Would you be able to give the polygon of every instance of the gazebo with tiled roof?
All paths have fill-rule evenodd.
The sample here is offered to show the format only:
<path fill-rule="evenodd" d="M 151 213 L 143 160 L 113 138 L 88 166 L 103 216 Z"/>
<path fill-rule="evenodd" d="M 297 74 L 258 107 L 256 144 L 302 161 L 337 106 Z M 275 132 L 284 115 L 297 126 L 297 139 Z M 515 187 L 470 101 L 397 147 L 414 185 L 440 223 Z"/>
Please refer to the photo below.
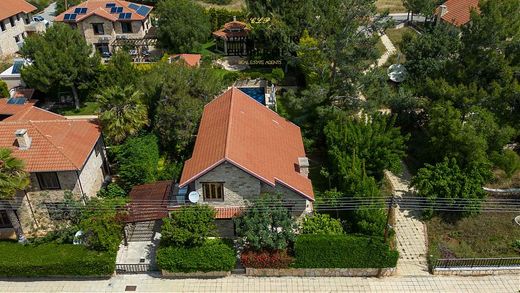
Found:
<path fill-rule="evenodd" d="M 234 20 L 225 24 L 223 28 L 212 33 L 216 41 L 216 49 L 222 52 L 226 55 L 247 55 L 247 46 L 249 34 L 251 31 L 247 26 L 247 24 L 236 20 L 234 16 Z"/>

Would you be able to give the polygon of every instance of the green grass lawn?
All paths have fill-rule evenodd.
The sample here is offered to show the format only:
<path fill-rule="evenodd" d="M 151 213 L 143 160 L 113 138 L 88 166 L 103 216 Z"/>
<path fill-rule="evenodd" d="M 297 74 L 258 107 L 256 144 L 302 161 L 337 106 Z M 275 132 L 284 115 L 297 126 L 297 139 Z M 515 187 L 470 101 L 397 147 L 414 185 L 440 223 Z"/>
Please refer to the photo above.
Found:
<path fill-rule="evenodd" d="M 408 27 L 401 27 L 403 28 L 395 29 L 397 28 L 387 29 L 385 32 L 388 37 L 391 41 L 397 50 L 396 54 L 391 55 L 388 60 L 385 66 L 388 66 L 392 64 L 398 63 L 397 59 L 399 55 L 399 63 L 404 63 L 406 60 L 406 56 L 402 53 L 401 48 L 403 37 L 406 33 L 413 34 L 417 34 L 414 30 Z M 384 54 L 385 50 L 384 46 L 380 40 L 377 45 L 378 51 L 382 45 L 383 52 Z"/>
<path fill-rule="evenodd" d="M 449 257 L 466 258 L 516 257 L 520 257 L 520 251 L 514 248 L 513 244 L 516 240 L 520 240 L 520 226 L 514 224 L 513 219 L 519 213 L 496 213 L 484 212 L 478 215 L 462 219 L 453 223 L 444 221 L 437 216 L 426 222 L 428 230 L 429 250 L 429 254 L 436 258 L 445 258 Z"/>
<path fill-rule="evenodd" d="M 390 13 L 401 13 L 406 12 L 406 9 L 403 4 L 402 0 L 377 0 L 376 4 L 377 10 L 378 12 L 382 12 L 387 10 L 388 9 Z"/>
<path fill-rule="evenodd" d="M 86 102 L 79 108 L 81 109 L 77 110 L 73 107 L 71 107 L 56 109 L 55 112 L 62 115 L 66 116 L 85 115 L 96 115 L 99 109 L 99 106 L 97 102 Z"/>

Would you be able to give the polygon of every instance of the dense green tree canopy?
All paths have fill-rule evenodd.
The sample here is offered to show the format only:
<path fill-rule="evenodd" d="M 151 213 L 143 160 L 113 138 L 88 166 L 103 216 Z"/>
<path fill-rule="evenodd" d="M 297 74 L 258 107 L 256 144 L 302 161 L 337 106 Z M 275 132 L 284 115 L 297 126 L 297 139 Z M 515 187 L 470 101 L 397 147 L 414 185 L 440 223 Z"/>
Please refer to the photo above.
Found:
<path fill-rule="evenodd" d="M 212 237 L 216 235 L 215 217 L 216 213 L 215 209 L 207 205 L 194 205 L 190 206 L 184 206 L 180 209 L 172 213 L 170 218 L 163 219 L 163 224 L 161 234 L 161 245 L 180 247 L 191 247 L 203 245 L 206 241 L 207 237 Z"/>
<path fill-rule="evenodd" d="M 133 86 L 127 86 L 123 88 L 116 86 L 103 89 L 101 94 L 97 95 L 97 99 L 100 106 L 100 113 L 99 117 L 105 136 L 110 143 L 121 143 L 128 137 L 136 134 L 146 126 L 148 125 L 148 118 L 147 107 L 142 102 L 142 92 L 135 90 Z"/>
<path fill-rule="evenodd" d="M 171 52 L 180 53 L 187 53 L 191 52 L 202 44 L 206 42 L 210 35 L 211 31 L 211 27 L 209 18 L 202 7 L 193 1 L 189 0 L 164 0 L 159 2 L 156 7 L 156 11 L 158 18 L 158 38 L 160 45 Z"/>
<path fill-rule="evenodd" d="M 98 54 L 93 54 L 93 50 L 91 46 L 87 44 L 83 36 L 76 30 L 65 24 L 56 23 L 52 26 L 42 35 L 38 34 L 32 36 L 26 39 L 21 51 L 22 56 L 32 61 L 31 66 L 24 66 L 22 70 L 22 79 L 26 82 L 29 87 L 35 88 L 45 93 L 60 87 L 66 89 L 71 90 L 73 94 L 76 108 L 80 107 L 80 101 L 78 93 L 78 89 L 85 88 L 95 77 L 100 65 L 100 60 Z"/>

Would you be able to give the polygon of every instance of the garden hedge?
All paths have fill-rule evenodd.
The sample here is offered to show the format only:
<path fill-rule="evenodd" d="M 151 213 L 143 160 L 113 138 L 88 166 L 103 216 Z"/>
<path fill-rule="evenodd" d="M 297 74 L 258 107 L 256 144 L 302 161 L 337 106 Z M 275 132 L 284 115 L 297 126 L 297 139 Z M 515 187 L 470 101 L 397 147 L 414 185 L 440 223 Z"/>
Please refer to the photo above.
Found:
<path fill-rule="evenodd" d="M 157 256 L 157 263 L 160 269 L 172 272 L 185 272 L 183 273 L 198 272 L 225 271 L 230 271 L 235 268 L 236 258 L 235 253 L 233 249 L 219 240 L 209 240 L 201 246 L 188 248 L 180 247 L 162 247 L 158 249 Z"/>
<path fill-rule="evenodd" d="M 24 245 L 13 242 L 0 242 L 0 277 L 17 277 L 54 276 L 108 276 L 112 275 L 115 269 L 115 253 L 99 252 L 89 250 L 83 246 L 68 244 L 54 244 Z"/>
<path fill-rule="evenodd" d="M 380 238 L 374 237 L 343 235 L 299 235 L 294 246 L 296 261 L 293 267 L 304 268 L 386 268 L 395 267 L 398 259 L 398 252 L 390 249 Z"/>

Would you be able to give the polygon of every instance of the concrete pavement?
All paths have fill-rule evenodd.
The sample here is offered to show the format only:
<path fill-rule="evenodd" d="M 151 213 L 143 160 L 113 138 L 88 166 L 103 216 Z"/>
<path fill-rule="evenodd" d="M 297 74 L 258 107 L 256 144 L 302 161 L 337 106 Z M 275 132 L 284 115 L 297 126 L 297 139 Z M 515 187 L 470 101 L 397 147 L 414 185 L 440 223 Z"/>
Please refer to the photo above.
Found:
<path fill-rule="evenodd" d="M 37 14 L 38 15 L 42 16 L 45 20 L 48 20 L 50 25 L 52 24 L 55 18 L 56 6 L 56 2 L 52 2 L 54 3 L 49 4 L 49 6 L 44 9 L 41 13 Z"/>
<path fill-rule="evenodd" d="M 44 281 L 32 279 L 13 281 L 0 281 L 0 292 L 125 292 L 133 289 L 137 292 L 397 292 L 401 293 L 416 292 L 518 292 L 520 288 L 520 275 L 484 276 L 478 277 L 438 276 L 391 277 L 379 279 L 375 278 L 315 278 L 285 277 L 269 278 L 237 276 L 215 279 L 162 279 L 147 275 L 120 275 L 107 280 L 88 280 Z"/>

